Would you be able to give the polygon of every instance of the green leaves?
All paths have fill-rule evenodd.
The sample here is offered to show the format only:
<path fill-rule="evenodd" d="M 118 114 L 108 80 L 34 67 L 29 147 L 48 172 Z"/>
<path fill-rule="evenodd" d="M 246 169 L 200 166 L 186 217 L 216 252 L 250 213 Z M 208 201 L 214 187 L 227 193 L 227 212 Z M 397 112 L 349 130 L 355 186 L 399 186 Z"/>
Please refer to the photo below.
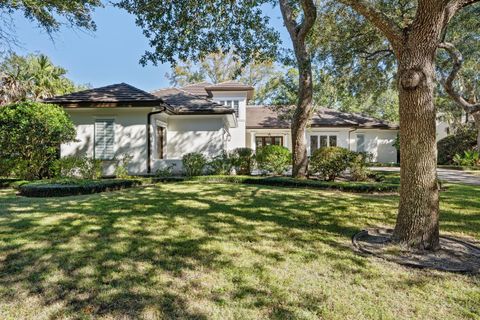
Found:
<path fill-rule="evenodd" d="M 122 0 L 116 5 L 135 15 L 137 25 L 141 27 L 145 35 L 150 41 L 151 51 L 146 52 L 141 61 L 142 65 L 150 62 L 154 64 L 169 62 L 174 65 L 179 61 L 200 60 L 210 53 L 215 53 L 220 50 L 226 52 L 232 48 L 244 63 L 254 59 L 262 60 L 274 57 L 277 52 L 279 41 L 279 34 L 269 24 L 269 18 L 262 13 L 261 6 L 271 1 L 267 0 L 240 0 L 234 1 L 212 0 L 199 1 L 195 0 Z"/>
<path fill-rule="evenodd" d="M 44 55 L 33 54 L 25 56 L 21 56 L 14 54 L 10 54 L 0 65 L 0 105 L 9 103 L 13 103 L 28 100 L 37 100 L 59 95 L 70 93 L 79 89 L 73 82 L 66 77 L 67 72 L 64 68 L 54 65 L 48 57 Z"/>
<path fill-rule="evenodd" d="M 12 165 L 11 169 L 18 175 L 24 178 L 29 179 L 37 178 L 49 175 L 51 169 L 50 165 L 55 158 L 61 144 L 75 140 L 76 131 L 74 126 L 67 114 L 58 106 L 46 104 L 29 102 L 22 103 L 9 105 L 0 108 L 0 158 L 8 160 L 7 162 Z"/>

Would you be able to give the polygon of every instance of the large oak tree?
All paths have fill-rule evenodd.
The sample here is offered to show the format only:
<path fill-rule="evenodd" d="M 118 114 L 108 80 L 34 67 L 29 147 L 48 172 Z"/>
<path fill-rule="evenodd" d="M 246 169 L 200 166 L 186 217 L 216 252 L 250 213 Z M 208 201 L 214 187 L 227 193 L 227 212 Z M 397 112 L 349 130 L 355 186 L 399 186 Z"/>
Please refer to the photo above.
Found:
<path fill-rule="evenodd" d="M 435 83 L 435 59 L 438 48 L 446 46 L 442 42 L 446 30 L 451 20 L 461 10 L 479 0 L 429 0 L 407 1 L 415 9 L 414 14 L 399 22 L 392 18 L 392 13 L 381 9 L 378 5 L 386 3 L 362 0 L 338 0 L 342 3 L 351 7 L 373 24 L 388 40 L 397 60 L 398 85 L 400 108 L 401 142 L 401 187 L 399 211 L 393 237 L 395 241 L 414 247 L 434 250 L 439 248 L 439 186 L 436 173 L 437 153 L 435 140 L 436 136 L 434 95 Z"/>

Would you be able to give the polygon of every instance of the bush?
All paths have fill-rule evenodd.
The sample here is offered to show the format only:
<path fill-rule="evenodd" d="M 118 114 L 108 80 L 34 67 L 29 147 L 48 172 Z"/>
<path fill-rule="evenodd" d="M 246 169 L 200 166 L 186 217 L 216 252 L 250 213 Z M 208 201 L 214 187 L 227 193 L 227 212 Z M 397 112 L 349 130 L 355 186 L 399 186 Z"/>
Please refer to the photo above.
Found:
<path fill-rule="evenodd" d="M 476 145 L 477 131 L 473 125 L 467 125 L 456 130 L 455 134 L 447 137 L 439 141 L 437 145 L 438 149 L 438 163 L 443 165 L 444 164 L 454 164 L 453 160 L 456 154 L 462 154 L 466 151 L 470 151 L 474 149 Z"/>
<path fill-rule="evenodd" d="M 356 181 L 365 181 L 369 180 L 372 176 L 371 170 L 368 170 L 367 165 L 371 160 L 371 155 L 367 153 L 363 152 L 354 152 L 350 151 L 350 160 L 349 164 L 351 180 Z"/>
<path fill-rule="evenodd" d="M 120 158 L 116 159 L 117 162 L 114 173 L 115 177 L 118 178 L 124 179 L 129 177 L 130 176 L 128 172 L 128 166 L 131 161 L 134 157 L 128 154 L 123 154 Z"/>
<path fill-rule="evenodd" d="M 349 167 L 351 159 L 351 152 L 346 149 L 338 147 L 324 147 L 315 151 L 310 160 L 310 165 L 309 169 L 312 174 L 318 174 L 324 179 L 328 181 L 333 181 L 343 172 Z"/>
<path fill-rule="evenodd" d="M 208 166 L 212 174 L 217 175 L 229 175 L 233 167 L 233 163 L 232 158 L 227 151 L 221 151 L 223 152 L 219 155 L 213 158 L 209 161 Z"/>
<path fill-rule="evenodd" d="M 232 156 L 233 164 L 236 170 L 237 174 L 244 175 L 250 175 L 252 171 L 254 164 L 254 152 L 252 149 L 248 148 L 238 148 L 233 151 Z"/>
<path fill-rule="evenodd" d="M 102 173 L 102 160 L 84 157 L 72 156 L 68 156 L 55 160 L 53 166 L 54 176 L 58 178 L 73 178 L 92 179 L 97 179 L 101 177 Z"/>
<path fill-rule="evenodd" d="M 205 166 L 207 162 L 205 157 L 203 154 L 199 153 L 189 153 L 185 155 L 184 155 L 182 159 L 182 161 L 184 169 L 186 176 L 197 176 L 202 174 Z"/>
<path fill-rule="evenodd" d="M 99 180 L 85 180 L 72 179 L 68 180 L 63 180 L 41 181 L 30 183 L 22 184 L 18 186 L 19 193 L 24 196 L 31 197 L 54 197 L 90 194 L 108 191 L 113 191 L 140 185 L 142 181 L 136 180 L 117 180 L 113 179 Z"/>
<path fill-rule="evenodd" d="M 260 170 L 279 175 L 283 174 L 288 168 L 291 164 L 292 159 L 292 155 L 288 148 L 282 146 L 274 145 L 269 145 L 257 149 L 256 158 L 257 165 Z"/>
<path fill-rule="evenodd" d="M 477 151 L 473 150 L 471 151 L 466 151 L 462 154 L 456 154 L 453 159 L 453 161 L 456 165 L 463 166 L 480 166 L 480 153 Z"/>
<path fill-rule="evenodd" d="M 177 166 L 175 165 L 177 164 L 174 163 L 170 164 L 165 167 L 160 168 L 156 170 L 155 175 L 155 176 L 160 178 L 171 177 L 173 174 L 173 169 Z"/>
<path fill-rule="evenodd" d="M 60 145 L 74 140 L 76 135 L 76 131 L 74 126 L 70 119 L 63 109 L 55 105 L 32 102 L 21 102 L 21 103 L 4 106 L 0 108 L 0 159 L 3 159 L 2 163 L 3 170 L 7 169 L 22 178 L 30 180 L 53 176 L 53 163 L 58 157 Z"/>

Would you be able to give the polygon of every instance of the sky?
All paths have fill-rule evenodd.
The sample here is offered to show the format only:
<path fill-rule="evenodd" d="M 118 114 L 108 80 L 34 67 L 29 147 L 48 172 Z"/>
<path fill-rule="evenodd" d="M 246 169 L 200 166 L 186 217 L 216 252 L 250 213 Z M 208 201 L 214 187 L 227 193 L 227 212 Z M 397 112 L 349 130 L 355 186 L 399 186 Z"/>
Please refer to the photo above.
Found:
<path fill-rule="evenodd" d="M 144 52 L 149 49 L 148 41 L 143 34 L 140 28 L 136 26 L 134 17 L 123 10 L 116 8 L 107 4 L 105 8 L 97 8 L 93 15 L 93 19 L 97 25 L 97 29 L 94 33 L 64 28 L 53 36 L 53 42 L 50 36 L 40 29 L 32 22 L 24 18 L 19 14 L 14 16 L 17 36 L 21 46 L 13 50 L 20 54 L 37 53 L 45 54 L 51 58 L 54 63 L 68 70 L 68 77 L 78 84 L 87 84 L 96 87 L 117 83 L 125 82 L 147 91 L 169 86 L 169 82 L 164 75 L 171 70 L 169 64 L 154 66 L 150 64 L 145 67 L 139 64 L 139 60 Z M 288 42 L 288 35 L 284 27 L 278 9 L 265 8 L 265 13 L 270 16 L 272 25 L 281 32 L 283 43 Z"/>

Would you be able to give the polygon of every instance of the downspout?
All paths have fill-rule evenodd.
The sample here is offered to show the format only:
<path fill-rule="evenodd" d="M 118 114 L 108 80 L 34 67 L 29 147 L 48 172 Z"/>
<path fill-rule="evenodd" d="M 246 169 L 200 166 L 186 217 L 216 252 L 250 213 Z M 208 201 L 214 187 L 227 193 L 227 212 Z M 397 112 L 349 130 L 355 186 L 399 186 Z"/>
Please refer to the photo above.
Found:
<path fill-rule="evenodd" d="M 154 111 L 147 114 L 147 174 L 151 174 L 151 155 L 152 151 L 151 140 L 151 116 L 157 114 L 164 113 L 167 109 L 164 105 L 161 110 Z"/>
<path fill-rule="evenodd" d="M 358 128 L 354 128 L 356 129 L 349 130 L 348 133 L 348 150 L 351 151 L 351 133 L 358 130 Z"/>

